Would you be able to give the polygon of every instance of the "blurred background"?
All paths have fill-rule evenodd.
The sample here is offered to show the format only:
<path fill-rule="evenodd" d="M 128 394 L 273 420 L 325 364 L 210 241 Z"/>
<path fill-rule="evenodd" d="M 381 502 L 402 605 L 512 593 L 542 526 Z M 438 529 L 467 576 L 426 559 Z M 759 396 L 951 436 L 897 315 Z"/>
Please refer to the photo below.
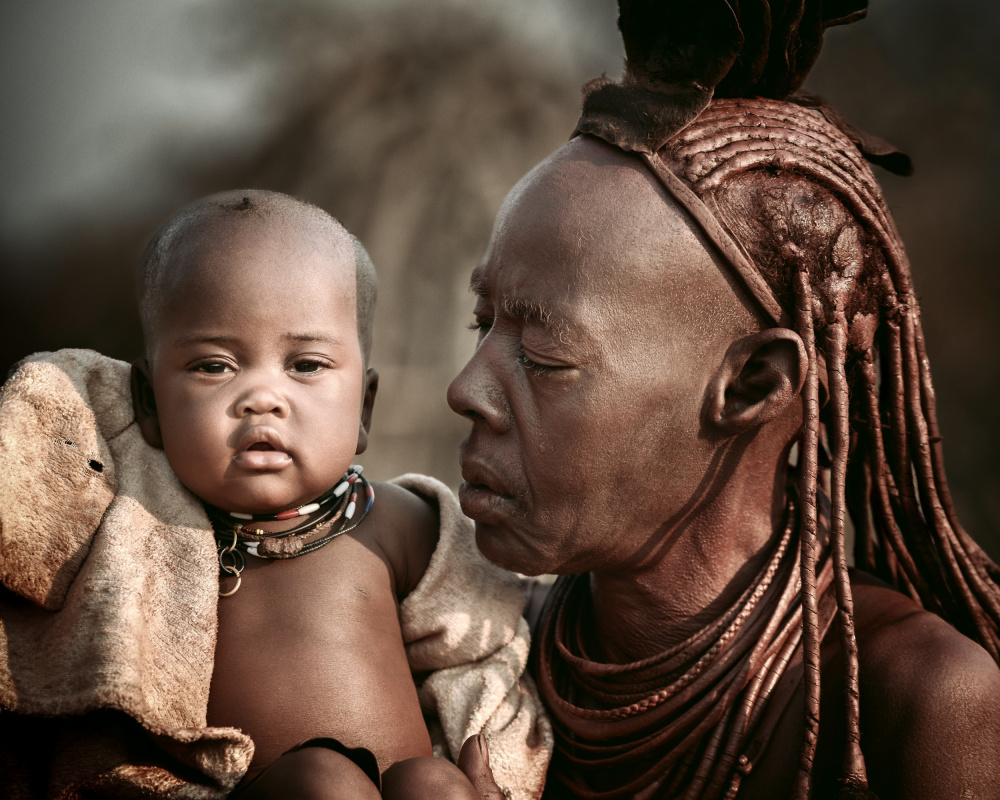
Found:
<path fill-rule="evenodd" d="M 374 362 L 382 376 L 371 445 L 363 461 L 377 479 L 416 469 L 458 485 L 457 446 L 467 426 L 445 406 L 444 390 L 473 350 L 467 276 L 483 252 L 495 212 L 517 178 L 569 136 L 578 115 L 581 83 L 603 72 L 618 77 L 623 57 L 612 0 L 89 0 L 3 0 L 0 23 L 0 375 L 30 351 L 86 346 L 128 361 L 141 354 L 142 342 L 133 300 L 132 269 L 147 239 L 176 209 L 199 195 L 249 185 L 283 191 L 318 204 L 343 221 L 367 245 L 381 277 Z M 917 172 L 909 179 L 879 173 L 913 262 L 934 373 L 951 483 L 966 527 L 1000 558 L 1000 276 L 995 242 L 1000 213 L 1000 3 L 976 0 L 945 4 L 928 0 L 873 0 L 868 20 L 827 33 L 825 49 L 805 88 L 826 97 L 856 124 L 910 152 Z"/>

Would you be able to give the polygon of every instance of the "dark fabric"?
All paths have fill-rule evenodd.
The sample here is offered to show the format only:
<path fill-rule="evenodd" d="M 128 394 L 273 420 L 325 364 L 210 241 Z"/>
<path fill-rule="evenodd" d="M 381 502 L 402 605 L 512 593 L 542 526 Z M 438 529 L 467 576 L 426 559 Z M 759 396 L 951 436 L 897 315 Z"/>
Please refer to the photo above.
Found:
<path fill-rule="evenodd" d="M 0 800 L 40 800 L 53 797 L 110 800 L 127 800 L 170 795 L 184 786 L 203 797 L 223 797 L 228 788 L 202 771 L 202 754 L 211 747 L 211 743 L 186 746 L 150 732 L 128 715 L 114 709 L 103 709 L 83 715 L 60 718 L 47 718 L 0 711 Z"/>
<path fill-rule="evenodd" d="M 879 800 L 878 796 L 866 786 L 862 786 L 852 782 L 848 782 L 843 788 L 839 796 L 839 800 Z"/>
<path fill-rule="evenodd" d="M 314 747 L 328 749 L 343 755 L 359 767 L 369 778 L 381 793 L 381 775 L 376 757 L 371 751 L 364 747 L 350 748 L 335 738 L 329 737 L 317 737 L 305 741 L 287 750 L 283 755 Z M 238 800 L 241 794 L 262 777 L 275 762 L 273 762 L 258 773 L 241 783 L 230 796 L 230 800 Z"/>

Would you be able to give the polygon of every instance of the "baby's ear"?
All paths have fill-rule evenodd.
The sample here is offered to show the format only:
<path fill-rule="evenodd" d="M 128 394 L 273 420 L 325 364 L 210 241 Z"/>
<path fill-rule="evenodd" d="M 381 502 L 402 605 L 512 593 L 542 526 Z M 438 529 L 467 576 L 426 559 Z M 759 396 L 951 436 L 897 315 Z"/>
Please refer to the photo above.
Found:
<path fill-rule="evenodd" d="M 133 362 L 131 369 L 131 391 L 134 414 L 144 440 L 151 446 L 162 449 L 163 442 L 158 419 L 150 369 L 147 359 L 143 357 Z"/>
<path fill-rule="evenodd" d="M 356 454 L 362 454 L 367 448 L 373 408 L 378 387 L 379 377 L 377 371 L 373 368 L 368 368 L 365 378 L 365 386 L 359 426 L 358 440 Z"/>

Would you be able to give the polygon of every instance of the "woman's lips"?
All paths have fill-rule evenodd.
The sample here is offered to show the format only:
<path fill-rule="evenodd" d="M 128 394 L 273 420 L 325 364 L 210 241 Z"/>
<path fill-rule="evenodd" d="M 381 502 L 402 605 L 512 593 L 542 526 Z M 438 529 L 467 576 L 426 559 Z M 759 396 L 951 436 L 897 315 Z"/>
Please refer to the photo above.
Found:
<path fill-rule="evenodd" d="M 487 517 L 498 512 L 509 511 L 515 502 L 513 497 L 504 493 L 507 489 L 493 472 L 479 463 L 464 460 L 462 466 L 464 481 L 460 484 L 458 494 L 463 512 L 472 519 L 482 521 Z"/>
<path fill-rule="evenodd" d="M 247 469 L 259 471 L 273 471 L 281 469 L 290 464 L 292 460 L 290 455 L 286 452 L 276 449 L 271 445 L 265 442 L 257 442 L 245 450 L 239 452 L 234 456 L 233 461 L 236 465 Z"/>
<path fill-rule="evenodd" d="M 474 484 L 464 480 L 459 487 L 458 493 L 460 504 L 465 515 L 475 520 L 481 520 L 492 512 L 498 511 L 506 503 L 510 502 L 510 498 L 495 492 L 483 484 Z"/>

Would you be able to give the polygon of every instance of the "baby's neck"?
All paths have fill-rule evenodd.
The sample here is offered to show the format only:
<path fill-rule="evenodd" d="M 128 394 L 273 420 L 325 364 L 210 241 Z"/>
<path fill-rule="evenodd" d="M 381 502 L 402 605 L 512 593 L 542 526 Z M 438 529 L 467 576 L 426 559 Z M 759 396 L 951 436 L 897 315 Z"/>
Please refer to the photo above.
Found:
<path fill-rule="evenodd" d="M 236 512 L 220 508 L 202 500 L 215 524 L 223 521 L 233 526 L 240 526 L 247 532 L 253 531 L 259 534 L 275 534 L 302 527 L 309 528 L 311 522 L 327 517 L 340 506 L 345 506 L 347 519 L 352 516 L 357 504 L 357 488 L 365 483 L 364 478 L 359 481 L 363 468 L 357 465 L 351 465 L 334 486 L 315 498 L 293 507 L 250 513 Z M 366 505 L 363 499 L 361 505 Z"/>

